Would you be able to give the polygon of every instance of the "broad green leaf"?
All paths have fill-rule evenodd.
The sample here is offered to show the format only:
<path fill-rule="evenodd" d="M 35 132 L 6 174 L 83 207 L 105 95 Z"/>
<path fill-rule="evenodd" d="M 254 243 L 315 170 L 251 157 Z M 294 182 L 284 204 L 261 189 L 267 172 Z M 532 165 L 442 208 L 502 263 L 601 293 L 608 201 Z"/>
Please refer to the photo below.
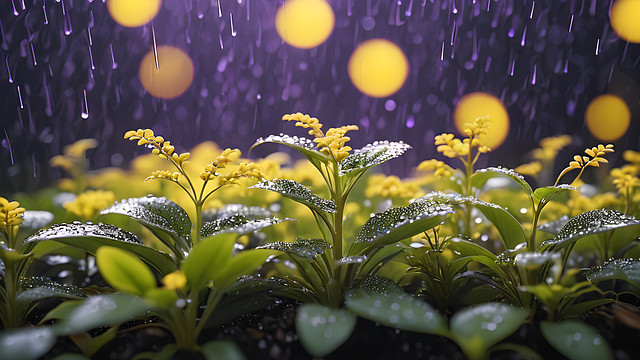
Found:
<path fill-rule="evenodd" d="M 364 318 L 380 323 L 387 326 L 404 330 L 447 336 L 448 332 L 446 321 L 443 316 L 427 303 L 420 300 L 414 295 L 402 292 L 401 288 L 393 281 L 378 277 L 365 279 L 371 283 L 364 283 L 360 288 L 348 291 L 345 295 L 345 300 L 347 308 Z"/>
<path fill-rule="evenodd" d="M 265 138 L 260 138 L 249 148 L 252 149 L 257 146 L 264 143 L 274 143 L 288 146 L 296 150 L 306 157 L 317 169 L 321 163 L 328 164 L 329 158 L 317 149 L 317 144 L 312 140 L 303 137 L 291 136 L 282 134 L 280 135 L 271 135 Z"/>
<path fill-rule="evenodd" d="M 118 202 L 101 212 L 101 214 L 120 214 L 128 216 L 142 224 L 169 246 L 173 248 L 173 244 L 169 239 L 173 240 L 177 245 L 185 251 L 187 251 L 191 248 L 190 233 L 192 229 L 192 224 L 186 211 L 177 204 L 163 197 L 146 196 L 139 198 L 132 198 Z"/>
<path fill-rule="evenodd" d="M 487 350 L 492 346 L 510 335 L 520 327 L 524 321 L 529 315 L 529 311 L 521 308 L 501 303 L 483 303 L 470 308 L 466 308 L 457 312 L 451 317 L 450 324 L 452 337 L 470 359 L 483 358 Z"/>
<path fill-rule="evenodd" d="M 384 212 L 373 215 L 364 225 L 360 232 L 356 237 L 354 242 L 349 252 L 349 255 L 357 255 L 365 253 L 367 250 L 382 246 L 388 245 L 410 237 L 432 228 L 444 222 L 447 215 L 454 212 L 450 206 L 435 202 L 434 201 L 416 201 L 405 207 L 394 207 L 389 209 Z"/>
<path fill-rule="evenodd" d="M 600 266 L 594 266 L 586 270 L 582 270 L 584 275 L 591 283 L 596 284 L 602 281 L 611 280 L 619 280 L 628 281 L 640 289 L 640 260 L 627 258 L 620 258 L 622 259 L 609 260 Z"/>
<path fill-rule="evenodd" d="M 57 306 L 45 314 L 45 316 L 39 321 L 38 325 L 46 324 L 48 322 L 53 320 L 64 319 L 70 316 L 71 313 L 79 306 L 84 303 L 80 300 L 71 300 L 69 301 L 65 301 L 61 303 Z"/>
<path fill-rule="evenodd" d="M 473 190 L 478 190 L 483 188 L 487 181 L 492 178 L 499 176 L 499 173 L 490 171 L 487 171 L 487 169 L 479 169 L 471 175 L 471 179 L 472 193 L 476 192 Z M 456 191 L 458 190 L 450 189 Z"/>
<path fill-rule="evenodd" d="M 207 222 L 222 218 L 226 218 L 235 215 L 243 215 L 248 218 L 253 219 L 266 218 L 271 216 L 272 212 L 264 208 L 257 206 L 247 206 L 240 204 L 227 204 L 219 209 L 209 209 L 203 212 L 203 222 Z"/>
<path fill-rule="evenodd" d="M 601 336 L 597 334 L 595 329 L 581 321 L 575 320 L 566 320 L 568 321 L 557 322 L 543 321 L 540 325 L 541 332 L 546 340 L 558 351 L 563 355 L 572 360 L 606 360 L 614 358 L 613 353 L 607 342 Z"/>
<path fill-rule="evenodd" d="M 321 198 L 314 194 L 307 188 L 303 185 L 292 180 L 284 179 L 274 179 L 276 180 L 261 182 L 249 188 L 258 188 L 273 191 L 287 198 L 291 199 L 308 207 L 313 210 L 322 212 L 335 213 L 337 210 L 336 206 L 333 200 L 328 200 Z"/>
<path fill-rule="evenodd" d="M 80 249 L 92 254 L 95 254 L 98 248 L 102 246 L 111 246 L 120 248 L 136 254 L 156 268 L 163 274 L 167 274 L 174 271 L 178 268 L 176 264 L 169 255 L 165 253 L 144 245 L 141 240 L 133 234 L 115 226 L 101 223 L 97 224 L 74 222 L 70 224 L 63 223 L 59 225 L 54 225 L 47 229 L 43 229 L 24 240 L 24 243 L 52 240 Z"/>
<path fill-rule="evenodd" d="M 355 171 L 360 172 L 369 168 L 380 164 L 400 156 L 405 152 L 411 148 L 411 146 L 402 142 L 377 141 L 367 145 L 360 149 L 353 150 L 340 164 L 340 177 Z"/>
<path fill-rule="evenodd" d="M 358 271 L 358 277 L 365 277 L 372 274 L 378 265 L 383 264 L 390 260 L 396 255 L 401 252 L 402 252 L 402 248 L 397 246 L 386 246 L 378 249 L 372 256 L 368 253 L 368 257 Z"/>
<path fill-rule="evenodd" d="M 147 291 L 156 288 L 156 280 L 153 274 L 146 264 L 129 252 L 115 247 L 104 246 L 98 249 L 96 253 L 96 263 L 103 278 L 114 288 L 119 291 L 131 294 L 143 296 Z"/>
<path fill-rule="evenodd" d="M 622 213 L 615 210 L 603 209 L 598 209 L 585 212 L 572 218 L 567 222 L 553 239 L 545 241 L 540 245 L 540 248 L 556 251 L 568 246 L 583 237 L 612 230 L 618 228 L 640 224 L 640 222 L 633 216 Z"/>
<path fill-rule="evenodd" d="M 57 335 L 50 325 L 40 327 L 28 327 L 22 328 L 12 331 L 0 333 L 0 358 L 4 360 L 25 360 L 38 359 L 49 351 L 56 342 Z"/>
<path fill-rule="evenodd" d="M 563 216 L 555 220 L 541 225 L 537 228 L 538 230 L 557 235 L 562 228 L 569 220 L 569 219 L 568 215 L 563 215 Z"/>
<path fill-rule="evenodd" d="M 51 297 L 56 297 L 74 299 L 84 298 L 85 296 L 80 289 L 73 285 L 60 284 L 48 278 L 38 277 L 31 277 L 27 278 L 22 278 L 20 282 L 20 289 L 16 295 L 17 301 L 27 303 L 40 300 Z"/>
<path fill-rule="evenodd" d="M 83 332 L 102 326 L 117 324 L 128 321 L 135 317 L 143 316 L 146 312 L 152 309 L 152 305 L 138 298 L 122 294 L 112 294 L 108 295 L 102 295 L 90 296 L 72 311 L 55 326 L 60 328 L 56 332 L 61 335 L 77 334 Z"/>
<path fill-rule="evenodd" d="M 478 255 L 487 257 L 495 262 L 498 259 L 497 256 L 485 248 L 471 241 L 460 238 L 451 238 L 445 247 L 464 257 L 469 256 L 473 256 Z"/>
<path fill-rule="evenodd" d="M 89 356 L 93 356 L 95 352 L 114 339 L 117 335 L 119 326 L 116 325 L 110 328 L 105 332 L 99 335 L 92 337 L 89 333 L 85 332 L 69 336 L 74 342 L 81 350 L 83 354 Z"/>
<path fill-rule="evenodd" d="M 529 183 L 525 180 L 523 176 L 516 172 L 512 169 L 503 168 L 499 167 L 488 167 L 490 168 L 481 169 L 477 170 L 472 176 L 472 180 L 473 182 L 473 177 L 478 176 L 484 173 L 491 172 L 498 173 L 506 176 L 514 180 L 517 184 L 521 186 L 524 191 L 526 192 L 528 196 L 532 196 L 534 193 Z"/>
<path fill-rule="evenodd" d="M 354 256 L 344 257 L 334 262 L 334 267 L 351 264 L 362 264 L 367 258 L 366 256 L 362 255 L 360 256 Z"/>
<path fill-rule="evenodd" d="M 303 346 L 312 356 L 321 358 L 331 353 L 346 341 L 354 330 L 357 320 L 357 315 L 346 309 L 341 309 L 329 308 L 319 304 L 313 303 L 305 303 L 298 307 L 295 320 L 296 328 L 297 333 Z"/>
<path fill-rule="evenodd" d="M 542 187 L 535 190 L 534 194 L 533 194 L 536 200 L 540 201 L 545 198 L 547 201 L 556 196 L 560 193 L 567 190 L 571 190 L 579 192 L 580 190 L 576 187 L 569 185 L 565 184 L 561 184 L 556 186 L 552 186 Z"/>
<path fill-rule="evenodd" d="M 258 247 L 255 249 L 269 249 L 297 255 L 305 258 L 311 262 L 318 254 L 324 254 L 325 250 L 331 246 L 322 239 L 308 239 L 298 238 L 292 242 L 273 242 Z"/>
<path fill-rule="evenodd" d="M 219 289 L 225 289 L 237 281 L 242 276 L 249 275 L 253 275 L 260 266 L 263 265 L 267 258 L 275 253 L 275 251 L 263 249 L 249 249 L 240 252 L 229 260 L 224 267 L 213 267 L 212 270 L 211 279 L 215 287 Z"/>
<path fill-rule="evenodd" d="M 192 288 L 197 289 L 204 287 L 207 282 L 211 280 L 211 276 L 216 268 L 223 269 L 229 262 L 232 256 L 233 247 L 238 235 L 229 233 L 207 238 L 202 240 L 196 245 L 182 265 L 181 269 L 187 277 L 189 284 Z"/>
<path fill-rule="evenodd" d="M 240 214 L 235 214 L 227 217 L 217 219 L 207 223 L 201 228 L 201 237 L 207 237 L 224 233 L 235 233 L 239 235 L 248 234 L 262 229 L 266 227 L 286 221 L 298 221 L 290 218 L 281 219 L 275 217 L 271 218 L 257 219 L 251 219 L 244 215 Z"/>
<path fill-rule="evenodd" d="M 246 358 L 242 352 L 236 344 L 232 342 L 228 341 L 210 341 L 199 347 L 201 352 L 207 360 L 246 360 Z"/>

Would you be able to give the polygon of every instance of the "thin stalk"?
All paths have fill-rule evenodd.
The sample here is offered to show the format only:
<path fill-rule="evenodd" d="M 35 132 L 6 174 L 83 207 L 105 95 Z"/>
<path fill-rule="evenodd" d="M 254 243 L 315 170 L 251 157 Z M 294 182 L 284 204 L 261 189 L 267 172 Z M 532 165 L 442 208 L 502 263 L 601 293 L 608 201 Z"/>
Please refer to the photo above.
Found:
<path fill-rule="evenodd" d="M 4 282 L 6 293 L 6 322 L 4 325 L 5 329 L 17 328 L 22 325 L 18 310 L 16 296 L 19 284 L 19 280 L 16 271 L 17 265 L 14 260 L 6 259 L 5 268 L 5 275 Z"/>
<path fill-rule="evenodd" d="M 627 198 L 625 210 L 625 214 L 629 214 L 630 212 L 631 202 L 630 191 L 630 187 L 627 187 L 626 190 L 626 198 Z"/>
<path fill-rule="evenodd" d="M 201 317 L 199 322 L 196 326 L 194 336 L 197 338 L 203 329 L 205 324 L 215 308 L 222 298 L 223 293 L 215 288 L 212 288 L 207 299 L 206 308 Z M 196 308 L 198 303 L 195 303 Z"/>

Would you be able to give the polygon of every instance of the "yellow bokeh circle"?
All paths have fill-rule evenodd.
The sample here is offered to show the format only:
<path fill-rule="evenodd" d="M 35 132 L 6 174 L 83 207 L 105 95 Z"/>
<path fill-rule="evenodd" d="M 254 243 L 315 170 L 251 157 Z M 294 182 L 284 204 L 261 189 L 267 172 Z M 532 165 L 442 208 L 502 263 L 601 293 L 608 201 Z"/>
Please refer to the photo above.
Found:
<path fill-rule="evenodd" d="M 155 55 L 153 50 L 146 54 L 140 65 L 139 72 L 139 77 L 144 89 L 156 98 L 171 99 L 182 95 L 190 86 L 194 77 L 194 67 L 192 61 L 185 52 L 178 48 L 164 45 L 157 47 L 157 52 L 159 71 L 156 65 Z"/>
<path fill-rule="evenodd" d="M 109 13 L 114 20 L 119 24 L 126 27 L 138 27 L 144 25 L 154 19 L 158 13 L 162 4 L 162 0 L 107 0 L 107 6 Z"/>
<path fill-rule="evenodd" d="M 348 67 L 348 71 L 351 81 L 357 89 L 368 96 L 380 98 L 389 96 L 395 93 L 402 87 L 405 82 L 409 72 L 409 63 L 407 57 L 397 44 L 385 39 L 373 39 L 364 42 L 356 48 L 349 60 Z"/>
<path fill-rule="evenodd" d="M 604 141 L 614 141 L 622 137 L 628 129 L 630 124 L 630 112 L 629 108 L 624 100 L 617 96 L 609 94 L 605 94 L 594 98 L 589 104 L 585 112 L 585 121 L 588 128 L 592 135 L 598 139 Z"/>
<path fill-rule="evenodd" d="M 454 119 L 456 127 L 460 134 L 464 134 L 465 123 L 472 123 L 476 118 L 484 116 L 491 116 L 491 127 L 486 135 L 481 135 L 480 139 L 483 145 L 487 146 L 493 150 L 499 147 L 505 141 L 510 129 L 510 120 L 506 109 L 503 103 L 496 96 L 483 92 L 474 92 L 464 96 L 458 101 L 454 113 Z"/>
<path fill-rule="evenodd" d="M 287 0 L 281 5 L 276 14 L 275 22 L 277 34 L 288 44 L 297 48 L 305 49 L 314 48 L 326 41 L 333 31 L 335 22 L 335 15 L 329 3 L 324 0 Z"/>
<path fill-rule="evenodd" d="M 610 16 L 611 26 L 616 33 L 625 41 L 633 43 L 640 43 L 640 0 L 616 0 L 612 6 Z"/>

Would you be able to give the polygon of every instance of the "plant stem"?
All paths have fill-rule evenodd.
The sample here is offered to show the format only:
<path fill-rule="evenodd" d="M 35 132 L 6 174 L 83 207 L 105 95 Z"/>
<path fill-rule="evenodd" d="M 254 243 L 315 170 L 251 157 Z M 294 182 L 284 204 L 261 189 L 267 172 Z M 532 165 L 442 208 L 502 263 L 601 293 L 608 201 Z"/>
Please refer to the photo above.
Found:
<path fill-rule="evenodd" d="M 19 313 L 21 313 L 17 307 L 17 301 L 16 296 L 19 285 L 19 278 L 16 271 L 17 267 L 16 262 L 10 259 L 5 259 L 5 273 L 4 284 L 6 292 L 6 312 L 7 318 L 2 320 L 7 321 L 4 324 L 5 329 L 16 328 L 22 325 Z"/>

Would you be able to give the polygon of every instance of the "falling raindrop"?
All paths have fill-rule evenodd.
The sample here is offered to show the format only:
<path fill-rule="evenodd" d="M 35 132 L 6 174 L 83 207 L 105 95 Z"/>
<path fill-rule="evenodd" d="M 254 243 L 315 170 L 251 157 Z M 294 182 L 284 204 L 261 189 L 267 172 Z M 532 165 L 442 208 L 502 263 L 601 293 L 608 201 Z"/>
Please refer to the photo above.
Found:
<path fill-rule="evenodd" d="M 112 69 L 116 69 L 118 67 L 118 63 L 116 62 L 114 58 L 113 47 L 111 43 L 109 45 L 110 48 L 111 62 Z"/>
<path fill-rule="evenodd" d="M 233 13 L 230 13 L 230 23 L 231 33 L 232 37 L 234 37 L 238 34 L 237 33 L 234 28 Z"/>
<path fill-rule="evenodd" d="M 537 64 L 534 64 L 534 68 L 531 83 L 533 85 L 535 85 L 537 80 Z"/>
<path fill-rule="evenodd" d="M 81 117 L 86 120 L 89 116 L 89 112 L 88 108 L 87 99 L 86 90 L 83 90 L 83 101 L 81 109 Z"/>
<path fill-rule="evenodd" d="M 571 15 L 571 18 L 569 27 L 568 32 L 570 33 L 572 32 L 572 28 L 574 19 L 574 15 Z"/>
<path fill-rule="evenodd" d="M 535 0 L 532 3 L 532 5 L 530 13 L 529 19 L 532 19 L 534 14 L 535 2 Z"/>
<path fill-rule="evenodd" d="M 527 28 L 527 24 L 526 26 L 525 24 L 524 29 L 522 37 L 520 44 L 523 48 L 525 46 L 526 38 Z"/>
<path fill-rule="evenodd" d="M 13 8 L 13 12 L 15 16 L 18 16 L 19 14 L 15 6 L 14 0 L 10 0 L 12 4 Z"/>
<path fill-rule="evenodd" d="M 8 79 L 9 83 L 13 83 L 13 79 L 11 75 L 11 72 L 8 61 L 8 54 L 5 58 L 5 61 L 8 75 Z"/>
<path fill-rule="evenodd" d="M 72 34 L 73 28 L 72 30 L 72 25 L 70 17 L 70 13 L 65 11 L 64 2 L 64 1 L 65 0 L 61 1 L 62 6 L 62 10 L 64 17 L 64 34 L 68 36 Z"/>
<path fill-rule="evenodd" d="M 595 52 L 596 57 L 598 55 L 599 55 L 600 39 L 597 39 L 596 47 Z"/>
<path fill-rule="evenodd" d="M 220 0 L 217 0 L 218 15 L 220 19 L 222 16 L 222 11 L 221 7 Z"/>
<path fill-rule="evenodd" d="M 152 35 L 153 43 L 154 59 L 155 57 L 156 70 L 159 71 L 159 63 L 158 58 L 157 47 L 155 31 L 153 24 L 153 22 L 151 22 Z"/>
<path fill-rule="evenodd" d="M 47 25 L 49 23 L 47 15 L 46 7 L 45 2 L 45 0 L 42 0 L 42 4 L 44 20 L 44 25 Z"/>
<path fill-rule="evenodd" d="M 2 122 L 2 124 L 5 135 L 7 141 L 7 145 L 10 153 L 11 163 L 13 166 L 14 164 L 14 160 L 12 148 L 8 134 L 8 133 L 4 124 L 4 122 Z"/>
<path fill-rule="evenodd" d="M 20 107 L 21 109 L 24 108 L 23 99 L 22 101 L 22 96 L 19 84 L 17 87 L 18 96 L 20 101 Z"/>

